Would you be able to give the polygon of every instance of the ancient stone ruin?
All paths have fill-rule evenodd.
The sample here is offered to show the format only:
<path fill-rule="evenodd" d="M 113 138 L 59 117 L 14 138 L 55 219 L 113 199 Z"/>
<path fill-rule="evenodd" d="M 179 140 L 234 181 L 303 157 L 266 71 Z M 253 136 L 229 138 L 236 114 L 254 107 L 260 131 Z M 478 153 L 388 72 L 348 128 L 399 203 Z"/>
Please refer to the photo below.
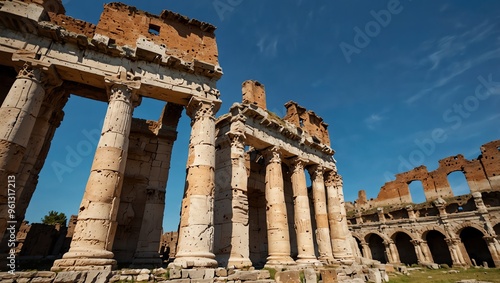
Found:
<path fill-rule="evenodd" d="M 185 186 L 176 249 L 168 252 L 176 257 L 169 266 L 172 270 L 171 278 L 209 279 L 212 283 L 216 267 L 239 269 L 294 267 L 298 270 L 306 268 L 315 278 L 318 268 L 349 266 L 355 264 L 355 242 L 348 230 L 342 190 L 342 180 L 337 171 L 326 123 L 317 115 L 293 102 L 286 103 L 287 113 L 282 119 L 267 110 L 264 86 L 256 81 L 243 82 L 243 102 L 232 106 L 229 113 L 215 120 L 221 101 L 215 83 L 223 75 L 219 64 L 213 26 L 166 10 L 157 16 L 120 3 L 106 4 L 97 25 L 68 17 L 59 0 L 0 1 L 0 69 L 2 81 L 0 92 L 0 186 L 7 189 L 10 175 L 16 177 L 15 198 L 6 190 L 0 190 L 0 230 L 2 261 L 10 254 L 9 241 L 12 235 L 7 228 L 13 225 L 19 230 L 55 133 L 64 116 L 63 109 L 71 94 L 108 103 L 103 127 L 75 225 L 71 227 L 72 240 L 68 251 L 53 263 L 52 270 L 76 280 L 84 273 L 78 271 L 100 270 L 99 280 L 106 280 L 117 266 L 155 268 L 163 265 L 159 252 L 166 190 L 172 149 L 177 136 L 177 125 L 184 109 L 192 121 Z M 131 117 L 134 111 L 144 96 L 166 102 L 158 121 L 147 121 Z M 267 271 L 238 276 L 237 280 L 270 279 Z M 360 266 L 349 273 L 364 279 Z M 16 214 L 9 211 L 9 201 L 15 199 Z M 312 189 L 307 189 L 306 172 L 312 177 Z M 323 275 L 337 278 L 337 273 L 334 269 Z M 22 276 L 51 277 L 53 273 Z M 220 269 L 217 277 L 230 276 Z M 43 251 L 43 255 L 55 253 L 50 248 Z M 32 225 L 22 231 L 39 229 Z M 27 238 L 21 244 L 30 246 Z M 292 276 L 298 280 L 297 270 Z"/>
<path fill-rule="evenodd" d="M 365 191 L 360 191 L 358 200 L 354 203 L 347 203 L 349 226 L 363 256 L 385 263 L 402 264 L 445 264 L 449 266 L 471 266 L 475 265 L 500 266 L 500 246 L 499 242 L 500 228 L 500 139 L 481 146 L 481 155 L 476 159 L 468 160 L 462 155 L 452 156 L 439 161 L 439 167 L 430 173 L 424 165 L 407 172 L 396 174 L 396 180 L 386 183 L 381 189 L 376 199 L 367 200 Z M 446 175 L 457 171 L 462 172 L 470 189 L 470 194 L 454 196 Z M 409 186 L 412 181 L 422 181 L 426 202 L 418 204 L 412 202 Z"/>
<path fill-rule="evenodd" d="M 216 83 L 222 77 L 213 26 L 166 10 L 159 15 L 153 15 L 121 3 L 106 4 L 97 25 L 68 17 L 60 0 L 1 0 L 0 8 L 0 187 L 8 189 L 15 175 L 15 191 L 0 189 L 0 260 L 2 269 L 9 268 L 9 256 L 15 252 L 18 256 L 40 254 L 57 258 L 49 271 L 5 273 L 0 278 L 12 282 L 70 282 L 163 281 L 167 280 L 166 259 L 170 258 L 167 275 L 171 282 L 301 282 L 317 282 L 318 274 L 323 282 L 348 281 L 355 282 L 388 280 L 383 263 L 413 263 L 398 254 L 400 232 L 403 224 L 412 244 L 419 263 L 473 264 L 484 260 L 490 265 L 498 265 L 496 200 L 499 187 L 498 143 L 484 145 L 482 159 L 468 161 L 459 156 L 443 162 L 442 168 L 428 174 L 424 168 L 398 175 L 396 181 L 385 185 L 377 199 L 369 201 L 361 197 L 348 214 L 344 201 L 342 177 L 338 174 L 327 125 L 321 117 L 292 101 L 286 103 L 286 115 L 282 118 L 267 110 L 265 86 L 253 80 L 242 84 L 242 103 L 235 103 L 226 114 L 216 118 L 221 102 Z M 108 104 L 101 134 L 78 215 L 67 229 L 22 224 L 55 133 L 64 116 L 63 108 L 72 94 Z M 166 188 L 178 123 L 184 110 L 191 119 L 190 137 L 184 194 L 178 232 L 161 236 Z M 473 191 L 472 197 L 453 198 L 443 177 L 452 170 L 464 170 Z M 156 122 L 133 118 L 133 112 L 144 96 L 166 102 Z M 392 203 L 410 203 L 407 183 L 420 178 L 424 182 L 429 204 L 391 208 Z M 443 241 L 449 244 L 451 260 L 432 258 L 432 243 L 439 245 Z M 465 256 L 468 243 L 483 236 L 486 241 L 479 257 Z M 30 235 L 53 235 L 53 242 L 33 242 Z M 11 231 L 20 231 L 16 240 Z M 10 242 L 18 246 L 12 253 Z M 119 267 L 134 268 L 114 272 Z M 278 270 L 274 277 L 269 270 Z M 312 185 L 307 185 L 307 173 Z"/>

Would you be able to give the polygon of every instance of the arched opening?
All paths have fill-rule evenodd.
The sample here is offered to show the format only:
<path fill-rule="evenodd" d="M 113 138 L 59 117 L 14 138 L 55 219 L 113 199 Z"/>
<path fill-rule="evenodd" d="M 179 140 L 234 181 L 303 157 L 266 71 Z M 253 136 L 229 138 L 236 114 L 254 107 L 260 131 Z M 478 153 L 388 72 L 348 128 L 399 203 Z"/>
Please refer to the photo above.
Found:
<path fill-rule="evenodd" d="M 446 264 L 451 267 L 453 263 L 452 260 L 451 255 L 445 240 L 445 236 L 441 233 L 432 229 L 431 231 L 427 232 L 425 236 L 426 241 L 432 256 L 434 263 L 441 264 Z"/>
<path fill-rule="evenodd" d="M 367 242 L 371 253 L 372 259 L 377 260 L 384 264 L 388 262 L 387 261 L 385 246 L 383 242 L 383 240 L 379 235 L 375 234 L 369 234 Z"/>
<path fill-rule="evenodd" d="M 452 191 L 455 196 L 458 196 L 462 195 L 469 194 L 471 193 L 470 188 L 465 177 L 464 173 L 461 171 L 456 171 L 448 174 L 447 178 L 450 185 Z"/>
<path fill-rule="evenodd" d="M 424 192 L 424 190 L 422 182 L 418 180 L 414 180 L 409 183 L 408 184 L 412 200 L 413 203 L 417 204 L 421 203 L 426 202 L 426 198 Z"/>
<path fill-rule="evenodd" d="M 495 266 L 491 255 L 487 245 L 483 238 L 484 234 L 480 231 L 474 228 L 470 227 L 465 227 L 460 233 L 460 237 L 464 245 L 468 255 L 472 263 L 477 265 L 481 265 L 485 262 L 487 262 L 489 267 L 493 267 Z"/>
<path fill-rule="evenodd" d="M 411 242 L 412 238 L 408 235 L 407 234 L 402 232 L 398 232 L 394 237 L 394 241 L 397 248 L 400 259 L 401 262 L 408 265 L 415 264 L 419 263 L 418 262 L 417 255 L 416 255 L 414 246 Z"/>

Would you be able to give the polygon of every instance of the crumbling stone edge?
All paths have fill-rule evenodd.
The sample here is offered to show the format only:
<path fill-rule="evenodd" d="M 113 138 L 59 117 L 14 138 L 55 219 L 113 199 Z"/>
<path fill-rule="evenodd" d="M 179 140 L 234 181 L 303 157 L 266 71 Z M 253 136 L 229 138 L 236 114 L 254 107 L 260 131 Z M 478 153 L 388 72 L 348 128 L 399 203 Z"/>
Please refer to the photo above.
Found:
<path fill-rule="evenodd" d="M 109 270 L 71 271 L 52 272 L 48 271 L 26 271 L 13 274 L 6 272 L 0 273 L 0 281 L 8 283 L 86 283 L 143 282 L 172 283 L 256 283 L 293 282 L 302 283 L 333 282 L 388 282 L 389 277 L 383 264 L 376 267 L 369 267 L 365 265 L 355 265 L 351 266 L 331 267 L 305 267 L 267 268 L 260 270 L 251 269 L 247 270 L 240 270 L 232 268 L 206 268 L 184 269 L 179 268 L 133 269 L 125 269 L 113 271 Z"/>

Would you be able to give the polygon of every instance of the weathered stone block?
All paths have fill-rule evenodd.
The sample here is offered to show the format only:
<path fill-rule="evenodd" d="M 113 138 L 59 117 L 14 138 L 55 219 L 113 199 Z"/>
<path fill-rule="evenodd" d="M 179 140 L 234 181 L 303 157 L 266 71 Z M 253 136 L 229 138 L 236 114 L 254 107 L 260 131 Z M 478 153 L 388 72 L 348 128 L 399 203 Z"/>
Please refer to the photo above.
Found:
<path fill-rule="evenodd" d="M 335 270 L 329 269 L 324 269 L 320 271 L 321 277 L 321 278 L 323 281 L 323 283 L 336 283 L 337 281 L 337 273 Z"/>
<path fill-rule="evenodd" d="M 275 279 L 277 283 L 300 283 L 300 275 L 299 271 L 284 271 L 280 272 L 277 272 L 275 275 Z M 328 283 L 326 282 L 324 281 L 324 283 Z"/>

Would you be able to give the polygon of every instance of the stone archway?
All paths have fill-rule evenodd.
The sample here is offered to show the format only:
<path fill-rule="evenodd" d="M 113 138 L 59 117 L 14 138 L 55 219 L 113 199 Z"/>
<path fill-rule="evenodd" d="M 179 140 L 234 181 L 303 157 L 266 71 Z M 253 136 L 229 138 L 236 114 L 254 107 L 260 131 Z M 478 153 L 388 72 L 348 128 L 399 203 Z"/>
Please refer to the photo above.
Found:
<path fill-rule="evenodd" d="M 388 262 L 387 259 L 385 246 L 383 242 L 385 241 L 379 235 L 375 234 L 368 234 L 366 238 L 372 257 L 372 259 L 377 260 L 384 264 Z"/>
<path fill-rule="evenodd" d="M 414 264 L 418 264 L 418 259 L 415 250 L 414 246 L 411 241 L 412 239 L 409 235 L 403 232 L 397 232 L 393 237 L 395 244 L 397 248 L 400 259 L 401 262 L 408 265 Z"/>
<path fill-rule="evenodd" d="M 487 244 L 483 238 L 484 234 L 480 231 L 475 228 L 471 227 L 466 227 L 460 232 L 460 236 L 461 240 L 464 245 L 471 262 L 475 261 L 477 265 L 482 265 L 486 261 L 490 267 L 495 266 L 490 252 L 488 248 Z"/>
<path fill-rule="evenodd" d="M 446 237 L 440 232 L 435 230 L 431 230 L 426 233 L 425 238 L 433 259 L 433 262 L 439 264 L 446 264 L 451 267 L 453 263 L 451 256 L 448 246 L 445 240 Z"/>

